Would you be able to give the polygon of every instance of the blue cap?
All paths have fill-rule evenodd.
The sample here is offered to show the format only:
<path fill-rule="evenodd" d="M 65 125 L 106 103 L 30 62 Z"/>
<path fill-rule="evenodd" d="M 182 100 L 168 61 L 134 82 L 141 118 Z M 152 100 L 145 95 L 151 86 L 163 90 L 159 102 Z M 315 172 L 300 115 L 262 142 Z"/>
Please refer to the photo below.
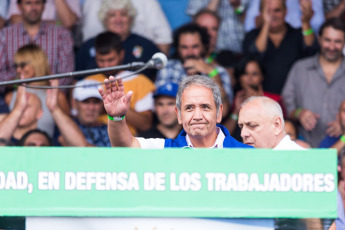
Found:
<path fill-rule="evenodd" d="M 168 83 L 167 83 L 158 87 L 155 92 L 153 96 L 155 98 L 159 96 L 167 96 L 175 98 L 177 94 L 178 90 L 178 84 L 170 82 Z"/>

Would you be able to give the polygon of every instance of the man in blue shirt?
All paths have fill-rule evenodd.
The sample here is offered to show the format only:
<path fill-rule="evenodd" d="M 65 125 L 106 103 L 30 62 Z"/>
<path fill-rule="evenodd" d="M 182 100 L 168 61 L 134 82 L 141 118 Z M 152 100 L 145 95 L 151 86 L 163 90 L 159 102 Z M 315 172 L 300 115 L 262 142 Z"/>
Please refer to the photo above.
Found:
<path fill-rule="evenodd" d="M 182 124 L 183 130 L 176 139 L 151 139 L 137 138 L 133 137 L 125 121 L 125 115 L 129 108 L 130 100 L 134 92 L 130 91 L 125 95 L 123 83 L 121 79 L 116 79 L 112 76 L 105 80 L 105 90 L 99 87 L 99 91 L 103 99 L 105 109 L 108 114 L 108 133 L 112 146 L 134 147 L 143 148 L 165 148 L 169 147 L 190 148 L 247 148 L 251 147 L 237 141 L 231 136 L 226 128 L 216 123 L 221 123 L 223 106 L 221 99 L 221 92 L 219 86 L 211 79 L 205 76 L 195 75 L 181 80 L 176 98 L 176 112 L 179 124 Z"/>

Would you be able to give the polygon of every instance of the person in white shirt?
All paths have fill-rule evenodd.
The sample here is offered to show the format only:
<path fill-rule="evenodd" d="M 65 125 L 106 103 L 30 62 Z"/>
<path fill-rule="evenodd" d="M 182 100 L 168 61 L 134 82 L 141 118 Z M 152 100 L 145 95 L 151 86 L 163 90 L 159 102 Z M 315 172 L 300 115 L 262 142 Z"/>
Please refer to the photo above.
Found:
<path fill-rule="evenodd" d="M 241 129 L 241 136 L 245 144 L 253 146 L 256 148 L 272 148 L 276 150 L 303 150 L 304 148 L 300 146 L 290 139 L 290 136 L 285 134 L 283 114 L 281 107 L 276 101 L 264 96 L 252 96 L 243 102 L 239 114 L 238 124 Z"/>

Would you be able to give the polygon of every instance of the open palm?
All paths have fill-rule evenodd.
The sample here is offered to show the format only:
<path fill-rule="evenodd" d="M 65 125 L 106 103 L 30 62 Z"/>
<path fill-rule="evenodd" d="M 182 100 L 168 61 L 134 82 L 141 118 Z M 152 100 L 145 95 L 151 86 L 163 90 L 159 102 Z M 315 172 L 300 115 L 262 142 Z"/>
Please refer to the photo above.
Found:
<path fill-rule="evenodd" d="M 121 116 L 125 115 L 128 110 L 129 110 L 130 100 L 133 93 L 132 91 L 129 91 L 126 95 L 124 91 L 124 86 L 122 81 L 123 80 L 119 79 L 115 81 L 115 78 L 112 76 L 105 80 L 105 89 L 99 88 L 99 91 L 103 99 L 104 107 L 107 113 L 111 116 Z"/>

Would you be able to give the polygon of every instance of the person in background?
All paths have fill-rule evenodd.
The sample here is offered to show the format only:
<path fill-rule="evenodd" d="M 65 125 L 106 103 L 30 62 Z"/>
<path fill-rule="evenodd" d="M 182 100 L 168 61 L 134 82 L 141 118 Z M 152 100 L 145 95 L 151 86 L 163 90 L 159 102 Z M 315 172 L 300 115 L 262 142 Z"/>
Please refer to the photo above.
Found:
<path fill-rule="evenodd" d="M 103 110 L 103 102 L 101 97 L 98 91 L 98 86 L 99 82 L 94 80 L 82 80 L 77 82 L 72 94 L 73 96 L 73 106 L 76 110 L 77 114 L 75 120 L 79 127 L 83 133 L 89 145 L 101 147 L 111 147 L 108 135 L 107 127 L 108 126 L 98 121 L 98 118 L 101 114 Z"/>
<path fill-rule="evenodd" d="M 36 147 L 45 147 L 52 146 L 53 144 L 51 139 L 47 133 L 41 130 L 37 129 L 32 129 L 25 133 L 22 137 L 18 142 L 17 146 Z"/>
<path fill-rule="evenodd" d="M 67 29 L 71 29 L 77 23 L 81 16 L 81 11 L 80 7 L 79 0 L 44 0 L 45 5 L 44 6 L 44 10 L 42 14 L 42 21 L 46 21 L 57 25 L 61 25 Z M 17 4 L 21 4 L 19 3 L 23 0 L 10 0 L 10 4 L 9 6 L 7 18 L 11 24 L 15 24 L 23 21 L 23 17 L 22 17 L 20 9 Z M 26 4 L 38 4 L 39 1 L 35 0 L 31 0 Z"/>
<path fill-rule="evenodd" d="M 303 28 L 295 29 L 285 22 L 285 17 L 287 13 L 286 3 L 285 0 L 261 0 L 260 10 L 263 20 L 262 26 L 247 33 L 243 43 L 243 46 L 245 55 L 258 55 L 262 61 L 266 71 L 263 87 L 264 90 L 271 93 L 280 94 L 287 78 L 288 73 L 294 62 L 302 58 L 315 54 L 318 48 L 315 35 L 310 25 L 310 21 L 313 14 L 312 7 L 310 1 L 303 1 L 302 14 L 301 19 Z"/>
<path fill-rule="evenodd" d="M 157 119 L 157 124 L 150 129 L 146 131 L 139 134 L 138 137 L 151 138 L 165 138 L 165 139 L 169 138 L 173 139 L 177 137 L 183 127 L 179 123 L 175 112 L 176 100 L 176 96 L 178 89 L 178 85 L 174 83 L 167 83 L 167 84 L 160 86 L 155 92 L 154 96 L 155 112 Z"/>
<path fill-rule="evenodd" d="M 99 19 L 103 24 L 106 30 L 107 31 L 118 34 L 120 36 L 123 43 L 123 47 L 125 51 L 123 63 L 125 64 L 133 62 L 146 62 L 150 60 L 154 54 L 160 51 L 153 42 L 139 35 L 132 33 L 131 31 L 137 12 L 130 0 L 104 0 L 101 4 L 99 12 Z M 95 38 L 92 38 L 82 44 L 76 56 L 76 69 L 81 70 L 97 68 L 97 65 L 95 59 L 96 51 L 94 46 Z M 151 79 L 154 80 L 157 70 L 149 69 L 142 72 Z"/>
<path fill-rule="evenodd" d="M 237 54 L 243 54 L 242 46 L 243 40 L 245 36 L 244 26 L 243 24 L 246 13 L 247 8 L 250 1 L 248 0 L 209 0 L 205 1 L 195 0 L 189 0 L 189 4 L 187 9 L 187 13 L 192 16 L 196 14 L 200 10 L 204 8 L 217 12 L 221 19 L 219 31 L 219 35 L 217 43 L 217 50 L 229 50 Z"/>
<path fill-rule="evenodd" d="M 130 0 L 137 13 L 136 17 L 134 19 L 133 25 L 131 29 L 132 33 L 142 36 L 151 41 L 163 52 L 168 56 L 170 45 L 172 41 L 172 34 L 170 26 L 163 11 L 162 10 L 157 0 L 148 0 L 144 1 L 140 0 Z M 104 32 L 103 22 L 99 20 L 98 13 L 100 9 L 102 2 L 101 0 L 85 0 L 82 7 L 82 11 L 84 16 L 82 25 L 83 41 L 86 41 L 96 36 L 100 33 Z M 178 4 L 174 1 L 174 7 Z M 120 3 L 115 3 L 118 5 Z M 173 12 L 176 14 L 176 11 Z"/>
<path fill-rule="evenodd" d="M 280 95 L 275 94 L 264 91 L 263 88 L 262 83 L 265 77 L 265 71 L 260 59 L 254 56 L 250 56 L 242 59 L 237 68 L 236 73 L 238 77 L 238 81 L 239 89 L 235 95 L 234 101 L 230 116 L 222 123 L 229 129 L 230 132 L 237 140 L 241 140 L 240 134 L 240 130 L 237 124 L 239 111 L 243 102 L 248 98 L 252 96 L 265 96 L 270 98 L 277 102 L 282 106 L 281 99 Z M 284 114 L 284 108 L 283 110 L 283 116 Z"/>
<path fill-rule="evenodd" d="M 194 23 L 184 25 L 174 32 L 174 43 L 175 53 L 172 59 L 168 60 L 166 67 L 158 71 L 155 83 L 156 88 L 169 82 L 177 84 L 183 79 L 191 75 L 197 74 L 201 74 L 212 79 L 220 85 L 222 92 L 222 100 L 224 108 L 224 115 L 228 112 L 229 106 L 232 102 L 233 98 L 233 92 L 231 86 L 231 79 L 226 69 L 216 64 L 207 63 L 206 57 L 209 45 L 209 36 L 206 29 L 201 27 Z"/>
<path fill-rule="evenodd" d="M 29 44 L 35 44 L 41 47 L 47 55 L 50 67 L 50 72 L 53 74 L 71 72 L 74 68 L 73 42 L 69 31 L 60 26 L 57 26 L 47 22 L 42 21 L 42 15 L 45 3 L 44 0 L 21 0 L 17 2 L 21 13 L 23 21 L 19 23 L 6 27 L 0 31 L 0 81 L 6 81 L 16 79 L 16 71 L 13 65 L 14 56 L 18 49 L 23 46 Z M 59 81 L 61 85 L 72 83 L 72 78 L 64 78 Z M 5 87 L 0 87 L 0 93 L 4 93 Z"/>
<path fill-rule="evenodd" d="M 291 140 L 296 142 L 296 143 L 304 148 L 311 148 L 311 146 L 306 142 L 298 138 L 298 131 L 297 127 L 294 122 L 288 119 L 284 119 L 285 126 L 284 127 L 286 134 L 290 136 Z"/>
<path fill-rule="evenodd" d="M 5 118 L 0 123 L 0 138 L 3 138 L 7 140 L 11 140 L 15 144 L 21 139 L 26 132 L 37 128 L 37 122 L 42 114 L 41 103 L 38 97 L 34 94 L 26 93 L 26 90 L 23 86 L 19 86 L 18 89 L 15 106 Z M 59 131 L 64 139 L 67 146 L 88 146 L 85 138 L 75 122 L 67 115 L 62 111 L 57 102 L 58 90 L 56 88 L 47 90 L 47 94 L 46 103 L 58 128 Z M 51 80 L 51 86 L 55 87 L 58 86 L 58 80 Z"/>
<path fill-rule="evenodd" d="M 301 27 L 302 25 L 301 17 L 306 3 L 312 5 L 313 15 L 310 21 L 310 24 L 316 34 L 318 34 L 319 29 L 322 24 L 325 20 L 323 7 L 322 0 L 290 0 L 286 2 L 287 13 L 285 17 L 285 21 L 294 28 L 297 29 Z M 245 31 L 248 32 L 252 30 L 261 26 L 263 22 L 263 16 L 260 12 L 260 5 L 262 0 L 251 0 L 248 7 L 246 16 L 244 21 Z"/>
<path fill-rule="evenodd" d="M 282 95 L 289 118 L 299 123 L 299 132 L 308 143 L 313 147 L 318 147 L 321 141 L 327 134 L 331 136 L 341 136 L 340 122 L 335 119 L 338 112 L 339 106 L 345 98 L 345 69 L 345 60 L 342 51 L 345 44 L 345 25 L 342 20 L 333 18 L 326 21 L 321 27 L 319 36 L 320 52 L 312 57 L 301 60 L 295 63 L 289 73 L 287 81 L 284 87 Z"/>
<path fill-rule="evenodd" d="M 50 75 L 50 70 L 47 57 L 43 50 L 38 46 L 34 44 L 28 44 L 18 49 L 15 55 L 14 60 L 14 64 L 18 78 L 25 79 L 43 76 Z M 38 122 L 36 127 L 48 133 L 51 138 L 53 137 L 55 124 L 54 120 L 45 102 L 46 101 L 47 93 L 46 89 L 32 88 L 28 88 L 26 91 L 35 94 L 39 98 L 42 105 L 43 113 Z M 65 94 L 59 90 L 58 95 L 58 103 L 62 110 L 69 116 L 69 105 Z M 11 110 L 14 108 L 16 97 L 17 91 L 15 90 L 6 94 L 5 99 Z M 42 81 L 38 82 L 27 83 L 29 87 L 33 87 L 48 86 L 50 85 L 48 81 Z"/>
<path fill-rule="evenodd" d="M 193 17 L 193 21 L 198 25 L 206 29 L 208 33 L 210 38 L 208 50 L 206 56 L 206 62 L 210 64 L 218 65 L 222 66 L 226 68 L 231 78 L 232 87 L 234 87 L 236 80 L 234 76 L 234 66 L 237 61 L 236 55 L 232 52 L 228 50 L 219 50 L 216 48 L 220 23 L 221 25 L 221 20 L 217 13 L 211 10 L 207 9 L 202 9 L 196 13 Z"/>
<path fill-rule="evenodd" d="M 127 91 L 132 90 L 134 93 L 126 119 L 133 135 L 137 135 L 137 133 L 150 129 L 152 124 L 153 111 L 154 107 L 153 97 L 152 97 L 155 87 L 152 81 L 142 74 L 135 74 L 131 71 L 115 71 L 107 73 L 94 75 L 86 78 L 104 82 L 104 79 L 113 74 L 120 78 L 124 77 L 123 81 Z M 117 66 L 123 64 L 124 57 L 125 53 L 120 36 L 111 32 L 105 32 L 98 35 L 95 40 L 96 56 L 96 60 L 98 68 L 101 68 Z"/>

